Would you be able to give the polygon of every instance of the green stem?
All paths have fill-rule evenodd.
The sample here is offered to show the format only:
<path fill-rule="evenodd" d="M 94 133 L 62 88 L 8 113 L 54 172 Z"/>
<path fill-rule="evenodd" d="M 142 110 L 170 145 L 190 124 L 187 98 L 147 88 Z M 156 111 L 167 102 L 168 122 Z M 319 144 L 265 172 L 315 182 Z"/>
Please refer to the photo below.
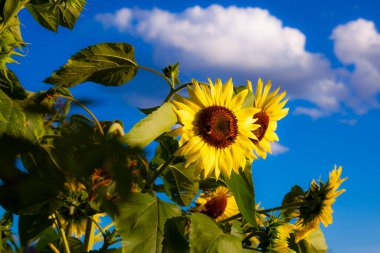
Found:
<path fill-rule="evenodd" d="M 94 231 L 95 225 L 94 225 L 92 217 L 88 217 L 86 221 L 86 229 L 84 241 L 83 250 L 85 252 L 87 252 L 91 250 L 93 246 L 94 240 Z"/>
<path fill-rule="evenodd" d="M 53 215 L 54 218 L 57 225 L 60 236 L 62 241 L 64 245 L 64 249 L 66 253 L 70 253 L 69 245 L 67 240 L 66 235 L 61 222 L 59 218 L 58 213 L 55 212 Z"/>
<path fill-rule="evenodd" d="M 100 124 L 100 123 L 94 114 L 85 106 L 79 101 L 76 99 L 72 97 L 63 95 L 57 95 L 57 94 L 54 96 L 64 98 L 72 101 L 76 103 L 80 106 L 92 117 L 100 132 L 102 136 L 104 136 L 104 132 Z"/>
<path fill-rule="evenodd" d="M 155 74 L 161 77 L 165 80 L 166 80 L 169 85 L 172 91 L 174 87 L 174 84 L 170 79 L 160 72 L 148 67 L 144 66 L 136 65 L 136 67 L 150 72 Z"/>
<path fill-rule="evenodd" d="M 242 216 L 242 214 L 240 213 L 237 214 L 223 220 L 219 221 L 219 223 L 224 223 L 234 220 L 238 218 L 241 218 Z"/>
<path fill-rule="evenodd" d="M 152 184 L 153 185 L 154 182 L 157 178 L 166 168 L 175 158 L 177 156 L 173 156 L 171 157 L 160 167 L 156 170 L 153 176 L 149 182 L 148 185 L 150 188 Z"/>
<path fill-rule="evenodd" d="M 164 103 L 170 101 L 171 98 L 177 93 L 188 86 L 190 86 L 194 84 L 191 82 L 187 83 L 186 83 L 177 87 L 177 88 L 171 90 L 167 97 L 165 98 Z M 202 84 L 208 85 L 207 83 L 199 82 L 197 83 Z"/>
<path fill-rule="evenodd" d="M 261 214 L 265 214 L 269 212 L 278 211 L 278 210 L 287 209 L 293 207 L 297 207 L 301 205 L 303 203 L 301 202 L 293 202 L 295 203 L 291 203 L 286 205 L 281 206 L 268 209 L 262 210 L 257 210 L 256 212 Z"/>

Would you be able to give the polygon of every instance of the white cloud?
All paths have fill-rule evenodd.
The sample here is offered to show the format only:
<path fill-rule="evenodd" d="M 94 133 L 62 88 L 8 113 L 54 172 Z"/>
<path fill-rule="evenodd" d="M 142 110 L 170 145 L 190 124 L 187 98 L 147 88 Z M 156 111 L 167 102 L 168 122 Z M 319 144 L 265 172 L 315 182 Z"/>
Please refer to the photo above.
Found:
<path fill-rule="evenodd" d="M 276 143 L 272 143 L 271 146 L 272 155 L 277 155 L 285 153 L 289 151 L 289 148 L 280 144 L 275 142 Z"/>
<path fill-rule="evenodd" d="M 279 85 L 288 91 L 288 95 L 292 98 L 307 100 L 311 102 L 312 108 L 299 108 L 295 111 L 300 114 L 306 114 L 316 118 L 340 111 L 343 104 L 364 110 L 378 105 L 374 96 L 379 90 L 379 82 L 375 83 L 380 76 L 378 69 L 380 58 L 364 52 L 369 50 L 376 55 L 380 54 L 378 34 L 373 26 L 367 26 L 370 22 L 361 20 L 338 27 L 334 30 L 332 37 L 335 43 L 335 51 L 339 59 L 348 64 L 355 64 L 356 68 L 353 74 L 341 69 L 332 69 L 329 60 L 320 54 L 310 52 L 305 49 L 306 37 L 300 30 L 282 25 L 282 21 L 265 10 L 260 8 L 224 7 L 217 5 L 212 5 L 206 8 L 197 6 L 189 8 L 179 13 L 174 13 L 159 9 L 147 10 L 123 8 L 114 13 L 99 14 L 95 18 L 106 27 L 116 27 L 119 31 L 139 36 L 154 46 L 156 57 L 162 65 L 179 61 L 186 71 L 214 79 L 219 76 L 226 78 L 233 76 L 235 81 L 242 82 L 248 79 L 252 80 L 261 77 L 265 80 L 271 79 L 275 87 Z M 364 92 L 362 88 L 363 79 L 367 82 Z M 341 80 L 345 78 L 350 80 L 345 84 Z M 358 38 L 358 31 L 364 38 Z M 364 102 L 362 98 L 371 99 Z M 357 42 L 360 46 L 355 48 Z M 364 23 L 359 25 L 355 22 Z"/>
<path fill-rule="evenodd" d="M 363 19 L 357 19 L 346 24 L 337 26 L 333 31 L 331 38 L 334 40 L 334 51 L 338 58 L 341 62 L 348 65 L 352 64 L 354 65 L 354 69 L 347 81 L 352 90 L 348 102 L 351 107 L 355 108 L 358 113 L 365 113 L 371 108 L 378 108 L 379 106 L 376 96 L 380 91 L 380 35 L 376 29 L 375 25 L 372 21 L 368 21 Z"/>

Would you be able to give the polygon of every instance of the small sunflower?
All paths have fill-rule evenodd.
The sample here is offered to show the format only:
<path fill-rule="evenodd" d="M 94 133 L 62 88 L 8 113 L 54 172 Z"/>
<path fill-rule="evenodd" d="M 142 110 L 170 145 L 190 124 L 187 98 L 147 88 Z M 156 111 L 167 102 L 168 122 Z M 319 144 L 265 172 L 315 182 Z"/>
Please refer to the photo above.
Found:
<path fill-rule="evenodd" d="M 256 121 L 251 117 L 259 111 L 259 110 L 252 107 L 246 108 L 241 107 L 248 92 L 247 88 L 234 96 L 233 85 L 231 78 L 223 85 L 220 79 L 216 79 L 215 86 L 209 79 L 209 85 L 203 84 L 200 85 L 197 81 L 193 80 L 193 88 L 188 87 L 189 98 L 185 98 L 177 95 L 172 103 L 175 105 L 177 115 L 182 127 L 176 130 L 181 134 L 180 144 L 182 147 L 178 150 L 177 154 L 184 156 L 187 160 L 185 165 L 186 167 L 194 162 L 198 173 L 204 170 L 204 177 L 206 178 L 214 172 L 216 178 L 218 178 L 221 171 L 229 178 L 232 170 L 238 172 L 240 167 L 245 168 L 247 158 L 250 162 L 257 157 L 253 154 L 254 145 L 251 140 L 257 140 L 254 131 L 260 126 L 253 123 Z"/>
<path fill-rule="evenodd" d="M 340 178 L 342 171 L 342 167 L 338 168 L 335 166 L 333 171 L 330 172 L 328 180 L 326 184 L 320 181 L 319 185 L 313 180 L 310 187 L 308 194 L 306 194 L 304 202 L 308 204 L 300 207 L 298 217 L 298 221 L 294 224 L 298 227 L 295 236 L 296 242 L 308 237 L 310 233 L 318 228 L 321 222 L 326 227 L 330 224 L 332 224 L 333 219 L 332 215 L 333 211 L 332 206 L 338 196 L 345 192 L 345 189 L 337 190 L 340 186 L 347 178 Z"/>
<path fill-rule="evenodd" d="M 286 94 L 285 90 L 280 94 L 278 94 L 280 88 L 277 88 L 274 92 L 269 93 L 271 86 L 271 84 L 269 80 L 263 89 L 263 83 L 261 79 L 259 79 L 256 89 L 256 94 L 254 94 L 254 99 L 253 106 L 259 110 L 254 114 L 253 118 L 258 120 L 255 123 L 261 127 L 253 131 L 254 134 L 257 138 L 257 140 L 252 140 L 257 147 L 256 151 L 259 156 L 265 159 L 267 152 L 271 153 L 270 143 L 280 140 L 275 132 L 277 128 L 277 122 L 288 114 L 288 108 L 283 108 L 287 102 L 287 99 L 282 101 Z M 248 87 L 251 92 L 253 92 L 252 83 L 248 80 Z"/>
<path fill-rule="evenodd" d="M 275 253 L 291 253 L 296 252 L 289 248 L 288 241 L 290 237 L 290 235 L 293 231 L 295 229 L 295 225 L 288 223 L 284 223 L 276 224 L 275 222 L 276 226 L 270 226 L 269 229 L 269 245 L 266 252 Z"/>
<path fill-rule="evenodd" d="M 203 213 L 216 220 L 216 221 L 220 221 L 235 215 L 239 213 L 239 211 L 234 197 L 231 191 L 230 193 L 227 187 L 220 186 L 214 190 L 216 191 L 202 192 L 196 202 L 199 206 L 191 209 L 192 212 L 198 212 Z"/>

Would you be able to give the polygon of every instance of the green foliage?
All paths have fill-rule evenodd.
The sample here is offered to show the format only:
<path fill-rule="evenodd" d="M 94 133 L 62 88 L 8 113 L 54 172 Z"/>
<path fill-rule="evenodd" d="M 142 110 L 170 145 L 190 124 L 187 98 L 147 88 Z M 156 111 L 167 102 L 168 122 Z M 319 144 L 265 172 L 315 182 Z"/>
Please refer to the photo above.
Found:
<path fill-rule="evenodd" d="M 177 121 L 177 117 L 172 107 L 171 103 L 164 103 L 161 107 L 150 114 L 145 118 L 137 123 L 133 127 L 128 133 L 124 135 L 123 139 L 129 146 L 144 148 L 163 133 L 169 130 Z"/>
<path fill-rule="evenodd" d="M 114 220 L 116 228 L 123 239 L 123 244 L 124 252 L 161 252 L 164 232 L 164 226 L 167 219 L 179 216 L 181 215 L 181 210 L 175 205 L 164 202 L 148 194 L 132 193 L 125 199 L 121 199 L 116 206 L 118 211 L 110 213 L 111 216 Z"/>
<path fill-rule="evenodd" d="M 211 253 L 234 252 L 242 252 L 242 245 L 239 238 L 229 234 L 225 234 L 212 219 L 205 215 L 200 213 L 194 213 L 191 215 L 190 236 L 190 253 L 202 253 L 206 252 Z"/>
<path fill-rule="evenodd" d="M 300 201 L 300 197 L 303 196 L 304 192 L 302 188 L 299 186 L 298 185 L 294 185 L 291 189 L 291 191 L 285 195 L 283 201 L 282 200 L 282 205 L 287 205 L 295 202 Z M 282 213 L 286 216 L 288 216 L 297 208 L 295 207 L 291 208 L 288 208 Z"/>
<path fill-rule="evenodd" d="M 238 174 L 232 171 L 231 175 L 229 179 L 224 179 L 229 189 L 234 195 L 236 202 L 238 206 L 239 210 L 243 216 L 243 218 L 253 226 L 255 227 L 257 226 L 255 216 L 256 211 L 255 206 L 255 197 L 252 183 L 250 182 L 252 178 L 248 178 L 246 174 L 242 171 Z"/>
<path fill-rule="evenodd" d="M 195 167 L 191 167 L 185 168 L 183 163 L 173 165 L 169 165 L 167 169 L 162 173 L 163 177 L 165 192 L 170 196 L 173 201 L 182 206 L 189 206 L 197 194 L 199 189 L 199 183 L 194 180 Z"/>
<path fill-rule="evenodd" d="M 27 6 L 27 8 L 37 22 L 44 27 L 55 32 L 58 30 L 59 25 L 70 29 L 74 29 L 73 28 L 86 2 L 85 0 L 64 0 L 60 1 L 48 0 L 31 0 Z"/>
<path fill-rule="evenodd" d="M 124 43 L 103 43 L 91 46 L 90 46 L 73 55 L 66 64 L 58 70 L 53 73 L 45 82 L 51 84 L 63 87 L 72 87 L 84 82 L 90 81 L 108 86 L 119 86 L 131 80 L 137 74 L 137 65 L 134 56 L 134 49 L 131 45 Z"/>

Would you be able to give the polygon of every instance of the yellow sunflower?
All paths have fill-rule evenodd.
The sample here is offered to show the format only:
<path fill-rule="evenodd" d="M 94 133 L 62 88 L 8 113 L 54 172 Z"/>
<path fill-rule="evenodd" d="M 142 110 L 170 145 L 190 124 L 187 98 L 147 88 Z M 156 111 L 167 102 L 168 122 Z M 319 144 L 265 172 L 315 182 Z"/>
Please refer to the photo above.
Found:
<path fill-rule="evenodd" d="M 283 223 L 281 224 L 270 228 L 270 234 L 268 250 L 265 252 L 278 253 L 289 253 L 293 252 L 295 253 L 296 252 L 290 249 L 289 250 L 288 239 L 290 238 L 290 234 L 292 233 L 295 228 L 295 225 L 288 223 Z"/>
<path fill-rule="evenodd" d="M 216 79 L 215 86 L 210 79 L 209 85 L 203 84 L 199 85 L 197 81 L 193 80 L 193 88 L 188 87 L 189 98 L 185 98 L 181 96 L 177 95 L 172 103 L 175 105 L 178 118 L 182 127 L 177 130 L 181 135 L 180 143 L 181 147 L 176 154 L 184 156 L 187 160 L 185 166 L 195 163 L 197 173 L 204 171 L 205 179 L 213 173 L 217 179 L 222 171 L 228 178 L 233 168 L 237 173 L 240 167 L 245 168 L 247 158 L 250 162 L 257 157 L 253 154 L 254 145 L 251 140 L 257 140 L 254 131 L 260 126 L 253 123 L 256 121 L 251 117 L 260 110 L 251 107 L 247 108 L 241 108 L 249 90 L 243 90 L 234 96 L 233 85 L 231 78 L 223 85 L 220 79 Z"/>
<path fill-rule="evenodd" d="M 214 190 L 216 191 L 206 192 L 202 192 L 196 202 L 199 205 L 196 207 L 191 209 L 192 212 L 198 212 L 203 213 L 214 219 L 216 221 L 220 221 L 235 215 L 239 213 L 239 211 L 234 197 L 231 191 L 230 193 L 227 187 L 220 186 Z"/>
<path fill-rule="evenodd" d="M 257 148 L 256 151 L 259 156 L 265 159 L 267 152 L 271 153 L 270 143 L 280 140 L 275 132 L 277 128 L 277 122 L 288 114 L 288 108 L 283 108 L 289 99 L 281 100 L 285 97 L 286 93 L 284 90 L 281 94 L 278 94 L 280 88 L 277 88 L 274 92 L 269 93 L 271 86 L 271 84 L 269 80 L 263 89 L 263 83 L 261 79 L 259 79 L 256 89 L 256 94 L 254 94 L 254 98 L 253 107 L 254 107 L 260 110 L 254 114 L 253 118 L 258 119 L 255 123 L 260 125 L 260 128 L 253 131 L 258 140 L 253 140 L 253 141 Z M 248 87 L 251 92 L 253 92 L 252 83 L 248 80 Z"/>
<path fill-rule="evenodd" d="M 330 172 L 328 180 L 326 184 L 320 181 L 319 185 L 313 180 L 310 187 L 309 194 L 306 195 L 304 202 L 307 203 L 311 203 L 312 204 L 300 207 L 298 215 L 298 221 L 294 224 L 297 226 L 297 230 L 295 234 L 296 243 L 297 242 L 305 238 L 307 239 L 310 233 L 318 228 L 321 222 L 326 227 L 330 224 L 332 224 L 333 219 L 332 215 L 333 211 L 332 206 L 338 196 L 345 192 L 345 189 L 337 190 L 340 186 L 347 178 L 340 178 L 342 171 L 342 167 L 338 168 L 335 166 L 333 171 Z"/>

